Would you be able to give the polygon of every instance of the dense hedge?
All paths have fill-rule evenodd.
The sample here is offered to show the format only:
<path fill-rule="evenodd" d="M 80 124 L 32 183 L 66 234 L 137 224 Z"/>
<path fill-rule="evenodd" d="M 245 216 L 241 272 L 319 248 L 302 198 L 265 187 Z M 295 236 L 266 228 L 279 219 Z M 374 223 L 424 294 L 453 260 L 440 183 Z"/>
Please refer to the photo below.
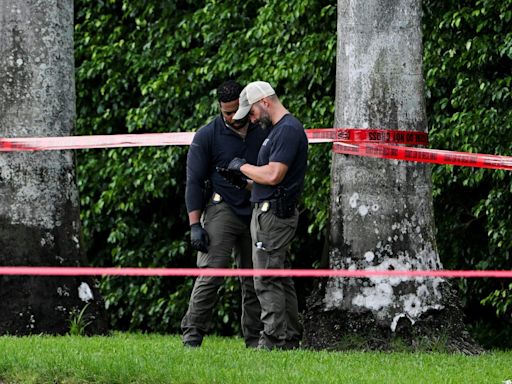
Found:
<path fill-rule="evenodd" d="M 424 56 L 430 136 L 433 147 L 467 152 L 512 155 L 512 103 L 511 94 L 512 72 L 512 0 L 490 0 L 465 1 L 427 0 L 424 4 L 425 11 L 424 30 Z M 511 172 L 436 165 L 433 173 L 436 221 L 438 230 L 437 237 L 442 259 L 446 268 L 475 269 L 511 269 L 512 229 L 512 177 Z M 458 281 L 465 307 L 479 339 L 486 345 L 512 345 L 511 319 L 512 305 L 512 287 L 507 281 L 470 279 Z M 479 301 L 487 297 L 483 308 Z"/>
<path fill-rule="evenodd" d="M 221 0 L 160 2 L 106 0 L 100 1 L 77 0 L 75 36 L 77 75 L 77 133 L 83 134 L 139 133 L 196 130 L 218 113 L 215 92 L 217 85 L 229 77 L 244 82 L 261 79 L 271 82 L 287 107 L 303 121 L 306 127 L 329 127 L 333 125 L 336 34 L 336 1 L 311 0 L 230 2 Z M 439 148 L 508 154 L 511 135 L 510 80 L 511 39 L 508 26 L 512 1 L 468 1 L 461 8 L 456 1 L 425 1 L 425 70 L 432 144 Z M 193 267 L 195 257 L 188 244 L 188 228 L 184 204 L 185 156 L 187 147 L 160 147 L 81 151 L 77 157 L 85 242 L 90 260 L 96 265 Z M 511 197 L 509 173 L 499 171 L 480 171 L 450 167 L 434 167 L 436 213 L 440 250 L 445 266 L 456 268 L 505 268 L 510 259 L 511 215 L 506 209 Z M 102 279 L 102 290 L 114 328 L 175 333 L 186 307 L 192 283 L 191 278 L 136 278 L 118 277 Z M 319 265 L 328 209 L 330 146 L 324 144 L 312 146 L 298 237 L 293 249 L 295 266 L 305 268 Z M 216 331 L 228 334 L 238 332 L 239 296 L 236 280 L 228 279 L 222 290 L 214 321 Z M 494 281 L 462 281 L 460 287 L 469 312 L 500 284 Z M 298 280 L 299 295 L 304 298 L 310 287 L 308 281 Z M 500 300 L 493 303 L 503 312 L 510 313 Z"/>
<path fill-rule="evenodd" d="M 335 72 L 336 7 L 319 1 L 283 2 L 249 1 L 240 3 L 225 1 L 182 1 L 171 5 L 167 2 L 125 1 L 76 1 L 76 41 L 78 118 L 77 129 L 79 134 L 134 133 L 196 130 L 218 113 L 215 90 L 219 83 L 228 78 L 235 78 L 243 82 L 264 79 L 274 84 L 285 105 L 309 127 L 332 126 Z M 188 245 L 188 227 L 184 202 L 185 160 L 186 148 L 170 147 L 83 151 L 78 159 L 84 233 L 90 259 L 97 265 L 142 266 L 194 266 L 196 257 Z M 104 278 L 102 288 L 113 326 L 122 329 L 138 329 L 163 332 L 177 331 L 189 297 L 192 279 L 150 278 L 123 278 Z M 319 249 L 312 244 L 321 242 L 328 204 L 330 150 L 325 144 L 312 149 L 309 178 L 300 229 L 301 249 Z M 239 301 L 236 280 L 230 279 L 223 289 L 214 321 L 218 331 L 230 333 L 238 328 Z M 320 255 L 313 253 L 297 255 L 297 264 L 308 268 Z"/>

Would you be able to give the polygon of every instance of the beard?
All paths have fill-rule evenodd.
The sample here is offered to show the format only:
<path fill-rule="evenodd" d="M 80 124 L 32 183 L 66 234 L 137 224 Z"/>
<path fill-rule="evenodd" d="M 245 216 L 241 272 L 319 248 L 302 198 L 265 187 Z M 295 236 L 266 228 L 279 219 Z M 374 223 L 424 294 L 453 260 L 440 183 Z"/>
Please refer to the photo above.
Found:
<path fill-rule="evenodd" d="M 258 122 L 262 129 L 266 130 L 272 126 L 272 121 L 269 114 L 265 112 L 262 112 L 262 114 Z"/>

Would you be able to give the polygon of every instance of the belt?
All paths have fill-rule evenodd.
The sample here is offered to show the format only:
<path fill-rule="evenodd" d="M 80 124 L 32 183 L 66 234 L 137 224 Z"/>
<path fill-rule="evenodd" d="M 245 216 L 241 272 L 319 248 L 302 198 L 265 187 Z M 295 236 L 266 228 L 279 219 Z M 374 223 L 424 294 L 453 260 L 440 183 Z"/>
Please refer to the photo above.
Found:
<path fill-rule="evenodd" d="M 286 219 L 290 218 L 295 215 L 296 209 L 296 203 L 294 200 L 286 202 L 278 199 L 272 200 L 265 200 L 261 202 L 254 203 L 254 207 L 260 210 L 265 213 L 271 210 L 273 214 L 277 217 L 281 219 Z"/>

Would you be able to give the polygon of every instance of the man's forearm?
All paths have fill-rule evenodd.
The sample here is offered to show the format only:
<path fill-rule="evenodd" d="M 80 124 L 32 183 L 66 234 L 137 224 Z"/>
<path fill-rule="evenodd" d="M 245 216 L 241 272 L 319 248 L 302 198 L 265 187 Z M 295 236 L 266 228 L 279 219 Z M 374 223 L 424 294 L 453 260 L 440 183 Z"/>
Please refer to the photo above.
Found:
<path fill-rule="evenodd" d="M 189 224 L 192 225 L 200 222 L 201 214 L 202 214 L 201 210 L 196 210 L 189 212 L 188 217 L 189 215 Z"/>
<path fill-rule="evenodd" d="M 281 163 L 274 162 L 263 166 L 256 166 L 249 164 L 245 164 L 240 167 L 240 171 L 255 182 L 259 184 L 266 185 L 276 185 L 280 183 L 283 179 L 286 173 L 288 168 L 285 164 Z"/>

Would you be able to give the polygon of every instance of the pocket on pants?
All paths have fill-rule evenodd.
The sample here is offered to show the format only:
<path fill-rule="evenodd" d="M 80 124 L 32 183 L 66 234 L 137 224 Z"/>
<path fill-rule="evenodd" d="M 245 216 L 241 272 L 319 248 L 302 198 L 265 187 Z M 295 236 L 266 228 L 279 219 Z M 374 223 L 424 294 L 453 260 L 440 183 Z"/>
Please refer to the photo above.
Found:
<path fill-rule="evenodd" d="M 220 206 L 221 203 L 215 204 L 214 205 L 212 202 L 208 203 L 202 215 L 202 222 L 204 226 L 207 226 L 210 222 L 214 221 L 219 212 L 221 211 Z"/>
<path fill-rule="evenodd" d="M 198 268 L 204 268 L 209 267 L 209 257 L 208 253 L 204 253 L 199 251 L 197 253 L 197 259 L 196 264 Z"/>
<path fill-rule="evenodd" d="M 295 215 L 290 218 L 284 219 L 280 219 L 270 212 L 258 212 L 255 218 L 256 222 L 255 244 L 258 249 L 257 243 L 261 243 L 261 249 L 271 252 L 287 247 L 293 239 L 297 225 L 298 219 L 298 215 Z"/>

